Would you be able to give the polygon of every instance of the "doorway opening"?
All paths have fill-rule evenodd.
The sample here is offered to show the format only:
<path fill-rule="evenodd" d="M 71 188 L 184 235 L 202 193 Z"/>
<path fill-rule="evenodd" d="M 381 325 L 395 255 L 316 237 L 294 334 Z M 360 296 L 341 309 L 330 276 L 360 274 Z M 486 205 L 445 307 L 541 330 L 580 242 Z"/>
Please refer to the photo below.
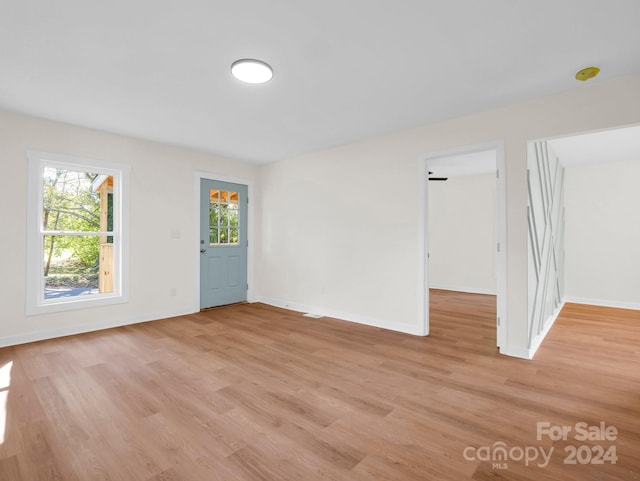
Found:
<path fill-rule="evenodd" d="M 640 195 L 635 182 L 640 174 L 640 127 L 638 125 L 530 142 L 528 160 L 529 229 L 528 236 L 529 267 L 528 318 L 530 352 L 536 352 L 566 302 L 640 310 L 640 255 L 636 246 L 640 243 L 640 230 L 636 219 Z"/>
<path fill-rule="evenodd" d="M 495 318 L 495 328 L 474 326 L 472 319 L 466 329 L 479 328 L 480 337 L 486 338 L 487 345 L 502 347 L 506 344 L 506 204 L 504 184 L 504 149 L 501 141 L 436 153 L 426 157 L 421 165 L 423 171 L 424 238 L 423 289 L 424 295 L 424 334 L 432 332 L 446 333 L 448 328 L 446 318 L 463 304 L 475 303 L 479 313 Z"/>

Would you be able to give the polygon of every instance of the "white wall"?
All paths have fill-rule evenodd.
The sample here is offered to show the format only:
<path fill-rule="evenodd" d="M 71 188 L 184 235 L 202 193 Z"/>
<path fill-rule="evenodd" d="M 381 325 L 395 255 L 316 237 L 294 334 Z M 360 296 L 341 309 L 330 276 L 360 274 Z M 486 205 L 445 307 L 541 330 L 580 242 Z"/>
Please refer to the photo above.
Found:
<path fill-rule="evenodd" d="M 478 175 L 450 177 L 446 182 L 428 182 L 429 240 L 429 287 L 469 292 L 496 294 L 495 250 L 496 246 L 496 173 Z"/>
<path fill-rule="evenodd" d="M 566 167 L 566 279 L 565 284 L 567 300 L 593 304 L 640 308 L 640 189 L 638 183 L 640 176 L 640 158 L 636 161 L 614 162 L 590 165 Z"/>
<path fill-rule="evenodd" d="M 500 351 L 523 357 L 531 357 L 527 326 L 527 189 L 526 185 L 527 141 L 640 122 L 640 75 L 578 86 L 574 90 L 507 107 L 431 125 L 274 163 L 261 168 L 260 182 L 263 190 L 258 213 L 259 231 L 262 237 L 257 248 L 256 282 L 257 294 L 265 301 L 308 309 L 320 308 L 327 313 L 338 313 L 355 320 L 383 325 L 418 333 L 423 322 L 419 304 L 425 293 L 418 290 L 420 266 L 420 184 L 419 165 L 429 153 L 503 139 L 505 144 L 507 212 L 507 339 Z"/>
<path fill-rule="evenodd" d="M 259 231 L 262 235 L 262 242 L 257 254 L 256 282 L 259 299 L 273 304 L 345 318 L 357 319 L 363 322 L 403 330 L 410 329 L 415 316 L 415 305 L 404 306 L 398 316 L 394 300 L 403 296 L 407 287 L 413 290 L 412 297 L 417 295 L 415 285 L 407 286 L 402 277 L 413 270 L 406 252 L 416 247 L 412 242 L 416 227 L 415 206 L 417 199 L 415 189 L 405 189 L 404 171 L 389 168 L 385 160 L 366 159 L 344 161 L 340 156 L 316 162 L 310 157 L 272 164 L 263 168 L 260 180 L 262 193 L 259 209 Z"/>
<path fill-rule="evenodd" d="M 640 122 L 640 75 L 605 82 L 597 81 L 564 93 L 270 164 L 259 169 L 211 155 L 9 113 L 0 113 L 0 161 L 5 179 L 0 194 L 0 246 L 3 262 L 0 290 L 2 310 L 0 342 L 5 344 L 48 334 L 85 330 L 110 324 L 131 322 L 192 311 L 196 303 L 195 278 L 198 268 L 191 249 L 197 248 L 192 171 L 199 170 L 248 179 L 257 177 L 257 213 L 255 273 L 256 295 L 264 300 L 321 309 L 356 320 L 419 333 L 423 322 L 419 304 L 425 293 L 418 290 L 420 266 L 420 166 L 428 153 L 503 139 L 505 143 L 507 198 L 507 338 L 501 352 L 524 357 L 530 356 L 527 331 L 527 268 L 526 173 L 527 141 L 631 124 Z M 127 304 L 66 313 L 25 317 L 25 238 L 26 232 L 27 150 L 38 150 L 131 164 L 131 301 Z M 170 239 L 173 227 L 181 230 L 181 239 Z M 170 287 L 177 287 L 178 296 L 169 296 Z"/>
<path fill-rule="evenodd" d="M 207 154 L 10 113 L 0 112 L 0 162 L 3 174 L 0 202 L 2 269 L 0 277 L 1 314 L 0 331 L 0 346 L 33 339 L 93 329 L 105 326 L 152 319 L 194 311 L 197 305 L 194 287 L 198 267 L 195 263 L 194 249 L 200 248 L 195 237 L 197 216 L 194 208 L 195 200 L 193 171 L 198 170 L 251 180 L 255 177 L 255 167 Z M 37 316 L 25 316 L 25 260 L 27 180 L 27 149 L 127 164 L 131 166 L 130 193 L 130 301 L 125 304 Z M 180 239 L 171 239 L 171 229 L 180 229 Z M 171 287 L 177 288 L 177 296 L 170 296 Z"/>

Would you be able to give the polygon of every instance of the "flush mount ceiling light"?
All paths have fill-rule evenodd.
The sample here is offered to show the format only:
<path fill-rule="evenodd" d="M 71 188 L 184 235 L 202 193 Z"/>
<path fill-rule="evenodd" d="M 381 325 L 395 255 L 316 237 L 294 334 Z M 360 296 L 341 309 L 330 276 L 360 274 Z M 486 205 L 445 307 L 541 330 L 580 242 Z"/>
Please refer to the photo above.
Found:
<path fill-rule="evenodd" d="M 580 81 L 585 81 L 590 79 L 596 76 L 600 71 L 601 70 L 597 67 L 593 66 L 592 67 L 588 67 L 583 69 L 579 71 L 575 74 L 575 78 Z"/>
<path fill-rule="evenodd" d="M 268 82 L 273 76 L 273 71 L 270 65 L 262 61 L 254 59 L 241 59 L 232 63 L 231 68 L 232 75 L 237 79 L 244 82 L 254 84 L 260 84 Z"/>

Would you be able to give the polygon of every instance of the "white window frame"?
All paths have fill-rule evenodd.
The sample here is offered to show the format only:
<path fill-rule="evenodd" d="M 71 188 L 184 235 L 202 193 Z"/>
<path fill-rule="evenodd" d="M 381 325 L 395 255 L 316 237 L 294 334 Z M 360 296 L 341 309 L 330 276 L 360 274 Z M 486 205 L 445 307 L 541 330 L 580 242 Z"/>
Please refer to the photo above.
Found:
<path fill-rule="evenodd" d="M 126 165 L 90 159 L 37 151 L 27 151 L 29 171 L 27 209 L 26 296 L 26 315 L 34 315 L 95 307 L 128 302 L 128 268 L 129 264 L 128 253 L 128 208 L 129 204 L 128 187 L 130 167 Z M 63 168 L 76 171 L 97 173 L 113 177 L 114 185 L 113 210 L 113 231 L 108 234 L 114 236 L 114 292 L 50 299 L 45 299 L 44 278 L 44 259 L 43 252 L 45 231 L 43 227 L 43 172 L 45 167 Z"/>

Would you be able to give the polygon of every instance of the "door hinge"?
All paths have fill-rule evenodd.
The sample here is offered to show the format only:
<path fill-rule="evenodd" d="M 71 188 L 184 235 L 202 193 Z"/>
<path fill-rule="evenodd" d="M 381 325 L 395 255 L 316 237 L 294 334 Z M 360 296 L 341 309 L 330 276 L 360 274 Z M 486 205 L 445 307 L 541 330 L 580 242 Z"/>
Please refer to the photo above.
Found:
<path fill-rule="evenodd" d="M 496 172 L 496 176 L 499 180 L 500 176 L 500 172 L 498 169 Z"/>
<path fill-rule="evenodd" d="M 497 325 L 500 326 L 501 319 L 499 318 L 501 317 L 497 317 Z"/>
<path fill-rule="evenodd" d="M 246 289 L 249 290 L 249 286 L 247 282 L 246 287 Z"/>
<path fill-rule="evenodd" d="M 497 252 L 500 252 L 500 243 L 497 243 Z"/>

